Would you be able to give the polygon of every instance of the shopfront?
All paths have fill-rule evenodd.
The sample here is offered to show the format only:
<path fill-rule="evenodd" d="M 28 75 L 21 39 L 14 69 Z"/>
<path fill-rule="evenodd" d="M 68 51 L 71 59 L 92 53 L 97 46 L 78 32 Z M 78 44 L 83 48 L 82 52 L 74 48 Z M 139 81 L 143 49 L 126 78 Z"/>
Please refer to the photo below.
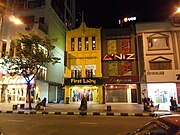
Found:
<path fill-rule="evenodd" d="M 84 86 L 82 85 L 78 85 L 80 86 L 74 86 L 70 87 L 70 98 L 71 98 L 70 102 L 80 102 L 83 97 L 86 97 L 87 101 L 94 102 L 98 102 L 98 88 L 97 86 L 93 86 L 89 85 L 88 87 L 88 85 Z"/>
<path fill-rule="evenodd" d="M 180 101 L 180 80 L 178 76 L 180 72 L 178 71 L 180 70 L 176 70 L 170 71 L 163 70 L 161 71 L 147 71 L 146 76 L 147 74 L 147 82 L 146 86 L 144 83 L 144 87 L 141 87 L 142 93 L 147 93 L 145 94 L 146 96 L 144 97 L 147 97 L 153 100 L 154 104 L 155 105 L 159 104 L 159 110 L 170 110 L 170 104 L 171 106 L 170 99 L 172 97 L 177 100 L 176 101 L 179 105 Z"/>
<path fill-rule="evenodd" d="M 26 83 L 22 83 L 25 81 L 23 77 L 19 76 L 13 76 L 15 77 L 9 76 L 3 76 L 2 78 L 1 76 L 0 87 L 0 102 L 3 103 L 25 103 L 27 98 L 26 95 L 27 97 L 27 85 Z M 34 89 L 34 84 L 31 84 L 32 92 Z"/>
<path fill-rule="evenodd" d="M 101 103 L 102 101 L 102 79 L 100 78 L 77 78 L 79 79 L 71 78 L 66 78 L 65 81 L 65 99 L 67 99 L 68 98 L 70 103 L 75 102 L 80 102 L 83 97 L 87 97 L 86 98 L 88 102 L 97 103 Z M 65 101 L 66 103 L 69 101 Z"/>
<path fill-rule="evenodd" d="M 176 83 L 148 83 L 147 85 L 148 93 L 148 97 L 153 100 L 154 104 L 157 105 L 155 104 L 160 104 L 160 108 L 158 109 L 163 110 L 169 110 L 170 102 L 170 98 L 173 97 L 177 97 L 177 94 Z"/>
<path fill-rule="evenodd" d="M 117 103 L 115 102 L 122 103 L 137 103 L 138 96 L 137 87 L 138 80 L 138 76 L 123 76 L 119 77 L 107 77 L 103 79 L 103 81 L 105 89 L 105 103 L 112 102 Z"/>

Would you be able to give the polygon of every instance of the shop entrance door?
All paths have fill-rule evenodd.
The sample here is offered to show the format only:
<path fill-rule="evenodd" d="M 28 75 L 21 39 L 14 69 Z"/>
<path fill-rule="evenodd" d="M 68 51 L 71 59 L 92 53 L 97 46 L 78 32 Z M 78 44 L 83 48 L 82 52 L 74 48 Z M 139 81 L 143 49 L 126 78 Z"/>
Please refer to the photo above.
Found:
<path fill-rule="evenodd" d="M 133 103 L 137 103 L 137 93 L 136 89 L 131 89 L 131 102 Z"/>

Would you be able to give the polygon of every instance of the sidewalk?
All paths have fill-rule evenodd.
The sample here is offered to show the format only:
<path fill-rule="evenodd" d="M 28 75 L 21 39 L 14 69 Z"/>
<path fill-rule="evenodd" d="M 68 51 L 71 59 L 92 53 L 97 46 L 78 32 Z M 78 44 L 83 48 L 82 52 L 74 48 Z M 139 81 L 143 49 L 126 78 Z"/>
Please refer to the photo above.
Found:
<path fill-rule="evenodd" d="M 56 104 L 48 103 L 46 109 L 47 110 L 36 110 L 34 109 L 36 104 L 34 103 L 31 104 L 33 109 L 29 110 L 29 104 L 27 103 L 26 102 L 25 107 L 26 108 L 22 109 L 18 106 L 17 110 L 13 110 L 13 103 L 0 103 L 0 112 L 3 113 L 9 113 L 28 114 L 44 114 L 67 115 L 99 115 L 118 116 L 153 116 L 179 114 L 180 114 L 180 112 L 173 112 L 165 110 L 161 110 L 154 112 L 147 112 L 143 111 L 143 106 L 142 104 L 138 104 L 118 103 L 110 103 L 102 104 L 88 103 L 88 107 L 87 111 L 79 111 L 78 109 L 80 105 L 80 103 L 61 104 Z M 107 110 L 107 106 L 109 106 L 111 110 L 109 111 Z"/>

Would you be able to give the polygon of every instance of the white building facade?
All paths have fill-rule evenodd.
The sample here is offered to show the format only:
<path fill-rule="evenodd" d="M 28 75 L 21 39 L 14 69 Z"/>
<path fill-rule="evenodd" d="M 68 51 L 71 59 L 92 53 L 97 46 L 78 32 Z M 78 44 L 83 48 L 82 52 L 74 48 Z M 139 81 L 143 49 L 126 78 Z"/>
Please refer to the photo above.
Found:
<path fill-rule="evenodd" d="M 1 37 L 0 52 L 0 58 L 3 57 L 3 52 L 11 52 L 11 43 L 12 39 L 17 37 L 19 32 L 25 33 L 30 31 L 34 31 L 38 34 L 47 34 L 51 38 L 56 38 L 59 40 L 55 44 L 56 48 L 54 50 L 53 54 L 57 57 L 61 58 L 61 62 L 54 65 L 50 64 L 44 68 L 42 73 L 36 77 L 33 83 L 32 91 L 32 95 L 34 102 L 38 97 L 42 98 L 46 97 L 48 102 L 53 102 L 57 103 L 64 99 L 64 92 L 62 88 L 64 73 L 64 62 L 65 40 L 65 32 L 69 29 L 74 29 L 75 25 L 75 0 L 65 0 L 61 1 L 57 0 L 25 0 L 21 1 L 17 0 L 6 0 L 6 7 L 2 14 L 1 12 L 2 17 L 1 34 L 0 32 Z M 8 95 L 14 93 L 15 97 L 17 97 L 22 93 L 26 95 L 26 88 L 20 80 L 24 80 L 20 77 L 13 78 L 3 72 L 4 67 L 0 67 L 0 91 L 1 95 L 0 100 L 2 102 L 7 102 Z M 23 23 L 20 25 L 16 25 L 8 19 L 12 16 L 19 18 Z M 25 98 L 23 101 L 18 98 L 13 98 L 11 102 L 26 102 Z M 17 79 L 17 78 L 21 78 L 22 79 Z"/>
<path fill-rule="evenodd" d="M 136 24 L 137 33 L 138 39 L 138 46 L 143 46 L 143 56 L 144 62 L 143 60 L 144 66 L 144 79 L 141 83 L 141 94 L 142 98 L 147 97 L 148 97 L 154 101 L 155 105 L 160 103 L 160 110 L 169 110 L 170 103 L 170 99 L 171 97 L 175 98 L 177 103 L 180 104 L 180 27 L 175 26 L 168 21 L 163 21 L 165 22 L 154 22 L 142 23 Z"/>

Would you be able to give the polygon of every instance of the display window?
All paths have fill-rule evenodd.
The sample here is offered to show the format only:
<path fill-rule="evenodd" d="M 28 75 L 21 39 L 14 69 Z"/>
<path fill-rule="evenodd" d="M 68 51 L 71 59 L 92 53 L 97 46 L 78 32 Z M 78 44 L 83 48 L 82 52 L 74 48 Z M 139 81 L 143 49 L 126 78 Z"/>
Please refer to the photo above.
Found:
<path fill-rule="evenodd" d="M 87 101 L 92 102 L 98 102 L 98 88 L 93 86 L 94 87 L 72 87 L 70 91 L 71 91 L 71 102 L 80 102 L 83 97 L 86 97 Z"/>
<path fill-rule="evenodd" d="M 155 105 L 160 104 L 159 109 L 162 110 L 169 110 L 170 102 L 170 98 L 173 97 L 177 97 L 176 84 L 174 83 L 153 83 L 151 84 L 147 84 L 148 94 L 148 98 L 152 99 Z"/>

